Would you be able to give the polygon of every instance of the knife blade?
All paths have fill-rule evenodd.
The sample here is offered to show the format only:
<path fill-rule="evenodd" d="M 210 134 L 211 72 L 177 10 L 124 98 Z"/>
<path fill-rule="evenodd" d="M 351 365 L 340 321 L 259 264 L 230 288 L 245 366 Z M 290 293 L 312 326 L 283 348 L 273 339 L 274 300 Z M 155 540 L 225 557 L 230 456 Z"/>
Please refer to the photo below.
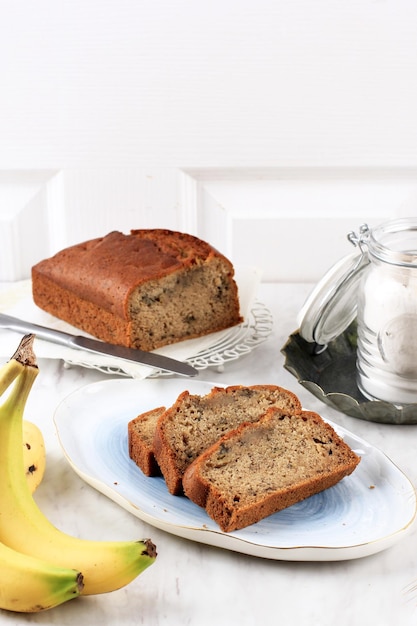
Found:
<path fill-rule="evenodd" d="M 187 363 L 165 356 L 137 349 L 106 343 L 99 340 L 72 334 L 24 321 L 8 315 L 0 314 L 0 327 L 19 332 L 28 333 L 32 333 L 45 340 L 68 347 L 109 356 L 146 365 L 155 369 L 167 371 L 187 376 L 194 376 L 198 374 L 198 370 Z"/>

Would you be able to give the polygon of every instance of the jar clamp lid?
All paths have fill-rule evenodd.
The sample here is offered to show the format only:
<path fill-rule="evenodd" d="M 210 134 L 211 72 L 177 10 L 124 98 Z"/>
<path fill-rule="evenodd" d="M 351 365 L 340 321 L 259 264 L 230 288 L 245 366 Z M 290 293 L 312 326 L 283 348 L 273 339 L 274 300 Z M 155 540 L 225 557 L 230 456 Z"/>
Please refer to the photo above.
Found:
<path fill-rule="evenodd" d="M 359 236 L 352 232 L 348 234 L 348 240 L 360 249 L 343 258 L 332 267 L 328 271 L 319 282 L 308 297 L 297 317 L 300 336 L 308 342 L 317 344 L 317 351 L 324 350 L 328 344 L 343 332 L 355 318 L 357 309 L 356 289 L 364 270 L 370 263 L 367 252 L 363 249 L 369 235 L 369 227 L 365 224 L 360 227 Z"/>

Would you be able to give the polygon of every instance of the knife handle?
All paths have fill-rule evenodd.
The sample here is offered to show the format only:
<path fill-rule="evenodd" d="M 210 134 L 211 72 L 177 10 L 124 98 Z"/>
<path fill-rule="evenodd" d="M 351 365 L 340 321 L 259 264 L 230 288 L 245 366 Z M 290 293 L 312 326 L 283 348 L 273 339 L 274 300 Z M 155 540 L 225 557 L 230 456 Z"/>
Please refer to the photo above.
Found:
<path fill-rule="evenodd" d="M 13 331 L 28 333 L 34 333 L 37 337 L 59 344 L 67 346 L 71 346 L 73 337 L 70 334 L 60 331 L 24 321 L 17 318 L 0 313 L 0 328 L 6 328 Z"/>

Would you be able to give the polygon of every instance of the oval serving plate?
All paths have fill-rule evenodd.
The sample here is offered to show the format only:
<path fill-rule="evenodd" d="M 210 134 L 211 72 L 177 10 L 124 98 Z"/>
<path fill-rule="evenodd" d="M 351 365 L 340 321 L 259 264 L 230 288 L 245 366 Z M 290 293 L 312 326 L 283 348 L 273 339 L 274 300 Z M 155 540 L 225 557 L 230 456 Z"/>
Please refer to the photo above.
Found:
<path fill-rule="evenodd" d="M 64 399 L 55 411 L 54 422 L 61 446 L 68 461 L 74 470 L 84 481 L 134 515 L 157 528 L 190 540 L 263 558 L 294 561 L 303 560 L 315 561 L 344 560 L 367 556 L 390 547 L 404 536 L 416 515 L 416 500 L 414 490 L 409 480 L 382 452 L 337 425 L 331 424 L 361 458 L 361 462 L 354 472 L 335 486 L 273 515 L 247 528 L 231 533 L 223 533 L 202 509 L 184 497 L 170 495 L 161 477 L 147 478 L 128 456 L 127 422 L 137 415 L 157 406 L 170 406 L 184 389 L 200 394 L 208 393 L 215 384 L 177 379 L 149 379 L 140 381 L 128 379 L 112 379 L 85 386 Z"/>

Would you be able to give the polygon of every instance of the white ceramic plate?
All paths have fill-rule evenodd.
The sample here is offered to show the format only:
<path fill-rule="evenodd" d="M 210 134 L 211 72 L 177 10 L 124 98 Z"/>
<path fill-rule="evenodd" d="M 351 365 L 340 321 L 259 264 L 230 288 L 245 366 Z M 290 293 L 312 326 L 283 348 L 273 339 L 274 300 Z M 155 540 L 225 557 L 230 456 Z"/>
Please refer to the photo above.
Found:
<path fill-rule="evenodd" d="M 57 408 L 54 419 L 60 442 L 70 465 L 85 481 L 139 518 L 160 529 L 191 540 L 259 557 L 284 560 L 342 560 L 363 557 L 388 548 L 402 538 L 414 519 L 416 511 L 416 500 L 413 487 L 405 475 L 380 451 L 337 425 L 331 424 L 345 440 L 363 459 L 353 474 L 329 489 L 240 531 L 224 534 L 202 509 L 184 497 L 170 496 L 162 478 L 147 478 L 128 456 L 127 423 L 140 413 L 160 405 L 169 406 L 185 388 L 192 393 L 206 394 L 213 385 L 205 382 L 161 378 L 144 380 L 114 379 L 88 385 L 68 396 Z"/>

